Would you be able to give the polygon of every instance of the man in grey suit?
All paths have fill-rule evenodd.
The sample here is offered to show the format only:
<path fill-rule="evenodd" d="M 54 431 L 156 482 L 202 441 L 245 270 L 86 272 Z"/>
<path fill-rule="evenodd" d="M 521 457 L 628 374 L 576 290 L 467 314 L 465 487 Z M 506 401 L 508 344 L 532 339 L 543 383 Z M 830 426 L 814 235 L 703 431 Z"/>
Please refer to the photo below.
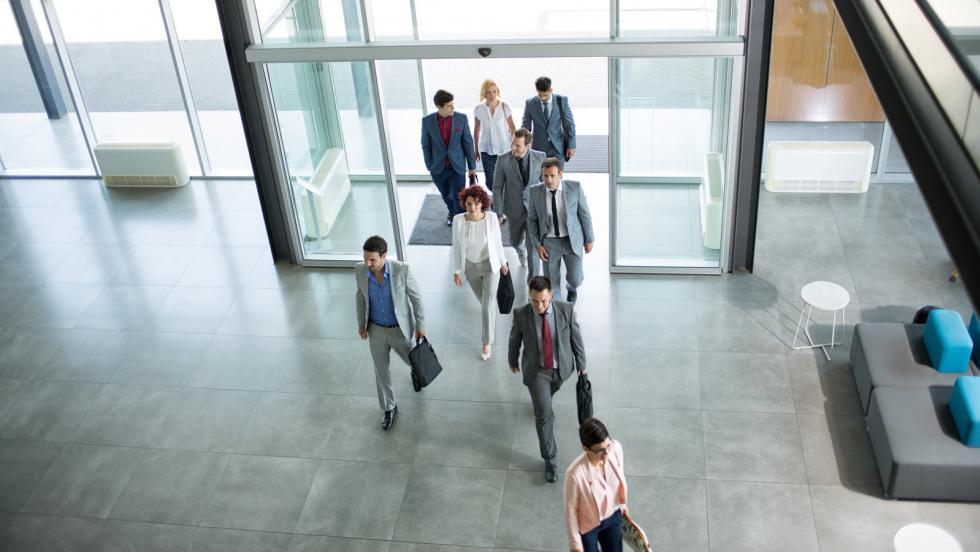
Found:
<path fill-rule="evenodd" d="M 522 267 L 527 267 L 529 257 L 532 266 L 528 271 L 528 280 L 538 274 L 541 265 L 527 236 L 527 210 L 526 206 L 529 187 L 540 182 L 541 165 L 545 157 L 545 153 L 528 148 L 532 137 L 527 129 L 522 128 L 515 130 L 510 152 L 500 155 L 497 161 L 492 187 L 494 207 L 502 222 L 507 221 L 510 235 L 510 242 L 515 249 Z"/>
<path fill-rule="evenodd" d="M 550 157 L 542 163 L 542 183 L 529 188 L 528 207 L 528 234 L 539 256 L 544 262 L 544 275 L 549 277 L 556 291 L 555 295 L 560 298 L 561 261 L 565 263 L 567 290 L 566 299 L 573 304 L 577 299 L 577 290 L 584 278 L 582 265 L 583 255 L 592 252 L 594 239 L 591 217 L 585 195 L 579 182 L 564 179 L 559 160 Z"/>
<path fill-rule="evenodd" d="M 586 373 L 586 360 L 584 343 L 572 304 L 553 299 L 550 280 L 541 276 L 535 276 L 529 283 L 529 303 L 514 310 L 512 327 L 510 335 L 508 357 L 512 373 L 523 372 L 523 382 L 529 389 L 535 417 L 540 453 L 545 462 L 545 479 L 549 482 L 557 481 L 557 468 L 556 463 L 557 449 L 554 434 L 554 413 L 552 407 L 552 397 L 575 370 L 581 374 Z"/>
<path fill-rule="evenodd" d="M 408 364 L 413 338 L 420 339 L 425 336 L 424 325 L 424 313 L 420 291 L 408 264 L 386 258 L 388 243 L 380 236 L 372 236 L 365 241 L 363 248 L 364 262 L 355 266 L 356 289 L 355 298 L 359 334 L 362 339 L 368 339 L 371 354 L 374 363 L 379 404 L 383 411 L 382 429 L 387 430 L 393 425 L 397 412 L 389 362 L 392 348 Z"/>
<path fill-rule="evenodd" d="M 526 100 L 522 122 L 522 127 L 531 130 L 533 134 L 532 149 L 545 152 L 548 157 L 558 158 L 562 165 L 574 156 L 576 149 L 576 135 L 574 118 L 567 97 L 555 94 L 552 90 L 552 82 L 550 78 L 543 76 L 535 80 L 537 95 Z"/>

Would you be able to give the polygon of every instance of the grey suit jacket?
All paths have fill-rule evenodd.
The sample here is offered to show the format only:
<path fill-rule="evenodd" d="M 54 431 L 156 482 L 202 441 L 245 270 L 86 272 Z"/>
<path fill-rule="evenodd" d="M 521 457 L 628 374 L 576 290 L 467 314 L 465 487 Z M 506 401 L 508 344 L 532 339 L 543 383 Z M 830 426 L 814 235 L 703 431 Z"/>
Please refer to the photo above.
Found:
<path fill-rule="evenodd" d="M 514 310 L 512 326 L 509 341 L 508 357 L 510 366 L 518 366 L 519 357 L 525 385 L 531 385 L 541 368 L 541 353 L 537 342 L 536 319 L 533 308 L 529 303 Z M 561 379 L 566 380 L 577 370 L 586 371 L 585 348 L 580 329 L 571 303 L 555 300 L 551 302 L 555 312 L 555 323 L 557 327 L 558 347 L 558 368 Z"/>
<path fill-rule="evenodd" d="M 540 99 L 536 96 L 526 99 L 522 123 L 522 127 L 532 131 L 532 148 L 537 150 L 546 152 L 551 148 L 562 156 L 566 153 L 563 148 L 563 131 L 561 117 L 562 110 L 564 115 L 564 125 L 568 135 L 566 140 L 568 148 L 576 149 L 576 135 L 574 119 L 567 96 L 552 94 L 554 104 L 551 110 L 551 114 L 547 121 L 542 110 Z M 561 110 L 559 110 L 557 102 L 561 101 Z"/>
<path fill-rule="evenodd" d="M 421 292 L 408 264 L 390 258 L 386 261 L 389 266 L 389 272 L 395 315 L 400 328 L 408 340 L 414 340 L 415 332 L 420 329 L 424 329 L 424 312 Z M 373 277 L 366 268 L 365 264 L 361 262 L 356 265 L 354 270 L 357 286 L 354 294 L 358 323 L 358 328 L 367 328 L 369 320 L 369 289 L 368 278 Z"/>
<path fill-rule="evenodd" d="M 585 194 L 583 193 L 579 181 L 562 180 L 562 194 L 564 198 L 566 222 L 571 246 L 576 255 L 582 257 L 584 253 L 584 243 L 591 243 L 595 241 L 590 213 Z M 542 238 L 552 230 L 553 221 L 548 215 L 548 204 L 550 200 L 550 194 L 544 184 L 538 184 L 529 188 L 528 215 L 528 232 L 533 246 L 536 247 L 541 244 Z"/>
<path fill-rule="evenodd" d="M 541 181 L 541 165 L 546 156 L 544 152 L 531 149 L 526 155 L 530 156 L 529 163 L 529 177 L 527 186 L 524 185 L 517 159 L 509 152 L 503 154 L 498 157 L 495 168 L 492 186 L 494 210 L 505 215 L 515 221 L 523 221 L 527 214 L 528 189 Z"/>

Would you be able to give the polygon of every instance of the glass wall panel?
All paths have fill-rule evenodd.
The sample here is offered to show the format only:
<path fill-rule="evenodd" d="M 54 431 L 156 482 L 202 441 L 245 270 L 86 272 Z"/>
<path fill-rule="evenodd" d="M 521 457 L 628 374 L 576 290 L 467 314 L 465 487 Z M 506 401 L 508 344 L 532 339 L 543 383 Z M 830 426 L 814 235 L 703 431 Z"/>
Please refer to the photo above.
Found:
<path fill-rule="evenodd" d="M 376 234 L 384 236 L 391 245 L 391 254 L 396 255 L 389 191 L 385 176 L 377 117 L 373 102 L 374 90 L 369 81 L 359 83 L 357 75 L 370 71 L 366 62 L 345 63 L 302 63 L 269 65 L 269 71 L 278 126 L 286 161 L 299 229 L 307 259 L 354 260 L 360 258 L 364 238 Z"/>
<path fill-rule="evenodd" d="M 176 30 L 187 76 L 193 97 L 213 174 L 228 176 L 252 176 L 251 166 L 237 102 L 233 87 L 215 4 L 196 0 L 170 0 Z"/>
<path fill-rule="evenodd" d="M 528 39 L 602 37 L 609 37 L 609 2 L 602 0 L 537 0 L 530 2 L 523 0 L 500 0 L 490 3 L 480 0 L 415 0 L 420 40 L 463 39 L 507 39 L 511 38 Z"/>
<path fill-rule="evenodd" d="M 53 100 L 54 111 L 49 115 L 44 106 L 38 83 L 31 69 L 9 2 L 0 2 L 0 101 L 0 158 L 3 164 L 0 168 L 0 172 L 64 172 L 88 175 L 94 174 L 94 169 L 70 95 L 64 83 L 62 70 L 42 11 L 35 5 L 31 13 L 37 25 L 41 47 L 39 51 L 48 69 L 42 79 L 43 86 L 51 86 L 50 96 Z"/>
<path fill-rule="evenodd" d="M 652 2 L 648 0 L 619 0 L 619 26 L 620 36 L 629 37 L 714 36 L 733 36 L 737 34 L 737 0 L 677 0 L 669 2 Z"/>
<path fill-rule="evenodd" d="M 192 175 L 200 175 L 201 171 L 169 48 L 158 3 L 154 0 L 89 0 L 85 2 L 55 0 L 54 4 L 96 136 L 98 142 L 176 142 L 181 145 L 184 158 Z"/>
<path fill-rule="evenodd" d="M 381 81 L 386 119 L 393 151 L 396 173 L 400 175 L 419 175 L 427 172 L 420 149 L 421 119 L 428 111 L 423 112 L 423 104 L 430 105 L 432 100 L 424 101 L 419 81 L 418 60 L 387 60 L 377 62 Z"/>
<path fill-rule="evenodd" d="M 718 267 L 726 196 L 728 125 L 733 60 L 727 58 L 617 59 L 617 98 L 616 111 L 619 145 L 614 218 L 616 241 L 615 265 L 657 267 Z"/>
<path fill-rule="evenodd" d="M 268 44 L 285 43 L 332 43 L 359 42 L 363 40 L 360 13 L 360 0 L 297 0 L 291 3 L 287 1 L 273 9 L 270 3 L 259 10 L 259 18 L 262 31 L 263 42 Z"/>

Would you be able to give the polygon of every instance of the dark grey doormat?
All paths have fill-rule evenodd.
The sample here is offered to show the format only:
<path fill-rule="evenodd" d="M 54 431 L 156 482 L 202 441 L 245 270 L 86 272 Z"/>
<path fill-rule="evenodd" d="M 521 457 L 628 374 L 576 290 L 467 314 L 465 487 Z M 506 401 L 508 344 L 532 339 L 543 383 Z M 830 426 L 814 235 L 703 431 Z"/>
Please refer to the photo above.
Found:
<path fill-rule="evenodd" d="M 425 198 L 409 241 L 409 245 L 439 245 L 450 246 L 452 241 L 452 227 L 446 225 L 447 210 L 445 204 L 440 196 L 435 194 L 428 194 Z M 510 245 L 509 238 L 509 230 L 505 222 L 501 227 L 503 245 L 506 247 Z"/>

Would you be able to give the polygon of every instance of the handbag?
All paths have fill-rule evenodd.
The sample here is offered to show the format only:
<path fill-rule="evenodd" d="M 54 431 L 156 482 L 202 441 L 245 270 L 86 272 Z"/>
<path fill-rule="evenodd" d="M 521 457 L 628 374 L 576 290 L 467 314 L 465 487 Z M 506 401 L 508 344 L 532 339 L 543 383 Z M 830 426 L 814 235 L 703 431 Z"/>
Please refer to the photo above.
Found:
<path fill-rule="evenodd" d="M 562 150 L 560 154 L 566 163 L 571 160 L 566 154 L 568 147 L 568 132 L 564 117 L 564 112 L 561 101 L 562 97 L 556 94 L 556 103 L 559 111 L 561 128 L 563 136 L 562 141 Z"/>
<path fill-rule="evenodd" d="M 636 552 L 647 552 L 650 548 L 649 542 L 644 532 L 627 513 L 622 513 L 621 518 L 621 529 L 623 541 L 629 548 Z"/>
<path fill-rule="evenodd" d="M 413 387 L 416 393 L 427 386 L 441 373 L 442 369 L 434 350 L 426 338 L 423 337 L 417 340 L 416 346 L 410 351 L 409 356 L 411 367 L 411 375 Z"/>
<path fill-rule="evenodd" d="M 501 274 L 499 282 L 496 296 L 499 312 L 502 314 L 508 314 L 511 312 L 515 298 L 515 293 L 513 283 L 509 270 L 506 274 Z"/>
<path fill-rule="evenodd" d="M 578 420 L 580 425 L 587 419 L 593 416 L 593 404 L 591 384 L 586 374 L 580 374 L 576 386 L 576 397 Z"/>

